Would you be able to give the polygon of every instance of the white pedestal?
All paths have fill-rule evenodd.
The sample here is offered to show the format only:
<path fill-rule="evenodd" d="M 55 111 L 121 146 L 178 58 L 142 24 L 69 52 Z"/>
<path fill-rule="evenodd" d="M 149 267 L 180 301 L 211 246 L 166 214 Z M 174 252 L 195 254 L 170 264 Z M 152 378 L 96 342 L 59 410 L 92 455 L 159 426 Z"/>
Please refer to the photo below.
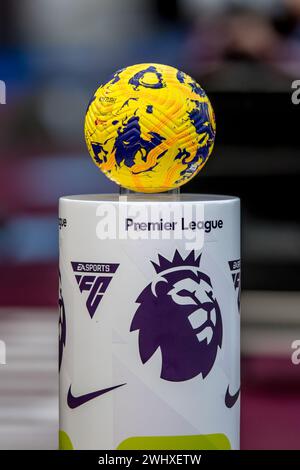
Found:
<path fill-rule="evenodd" d="M 240 273 L 240 199 L 227 196 L 195 195 L 134 195 L 125 196 L 97 195 L 64 197 L 60 199 L 60 274 L 61 278 L 60 321 L 60 427 L 63 432 L 61 447 L 73 447 L 77 449 L 219 449 L 239 447 L 240 325 L 239 305 Z"/>

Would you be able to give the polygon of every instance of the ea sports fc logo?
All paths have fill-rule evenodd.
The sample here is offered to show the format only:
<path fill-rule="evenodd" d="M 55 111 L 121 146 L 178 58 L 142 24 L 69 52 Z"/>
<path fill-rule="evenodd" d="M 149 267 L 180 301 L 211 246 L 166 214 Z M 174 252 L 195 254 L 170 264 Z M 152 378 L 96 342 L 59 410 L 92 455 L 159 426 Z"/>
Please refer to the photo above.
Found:
<path fill-rule="evenodd" d="M 210 277 L 200 269 L 200 255 L 196 258 L 193 250 L 184 260 L 177 250 L 172 260 L 168 260 L 162 256 L 158 256 L 159 263 L 152 263 L 156 273 L 152 281 L 141 293 L 136 301 L 139 305 L 131 324 L 130 331 L 139 330 L 139 352 L 142 363 L 148 362 L 159 347 L 161 351 L 161 378 L 170 381 L 178 382 L 188 380 L 200 374 L 205 378 L 211 370 L 215 362 L 218 350 L 222 345 L 222 338 L 223 334 L 221 312 L 215 295 Z"/>
<path fill-rule="evenodd" d="M 80 292 L 83 293 L 87 292 L 86 306 L 91 319 L 93 317 L 112 279 L 113 275 L 116 271 L 119 265 L 119 264 L 108 263 L 104 264 L 98 263 L 76 262 L 71 262 L 73 270 L 75 273 L 75 278 L 79 287 Z"/>

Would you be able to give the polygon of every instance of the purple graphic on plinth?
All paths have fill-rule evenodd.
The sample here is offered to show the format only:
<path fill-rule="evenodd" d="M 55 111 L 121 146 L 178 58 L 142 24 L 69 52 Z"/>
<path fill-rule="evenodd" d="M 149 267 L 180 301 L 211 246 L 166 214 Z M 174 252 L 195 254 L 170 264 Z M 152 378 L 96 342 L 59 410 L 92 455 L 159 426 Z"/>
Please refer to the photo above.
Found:
<path fill-rule="evenodd" d="M 158 254 L 158 264 L 152 262 L 156 274 L 152 282 L 146 286 L 135 302 L 140 304 L 131 323 L 130 331 L 139 330 L 139 352 L 142 363 L 148 362 L 155 352 L 160 348 L 162 365 L 160 377 L 165 380 L 177 382 L 189 380 L 201 373 L 204 379 L 211 370 L 214 364 L 218 350 L 222 345 L 222 320 L 219 305 L 214 295 L 212 283 L 210 277 L 200 269 L 201 254 L 196 259 L 194 250 L 184 259 L 176 249 L 173 259 L 169 260 Z"/>
<path fill-rule="evenodd" d="M 59 272 L 59 326 L 59 369 L 60 371 L 63 355 L 63 351 L 66 344 L 66 319 L 64 301 L 63 301 L 61 285 L 61 276 Z"/>
<path fill-rule="evenodd" d="M 227 408 L 232 408 L 236 403 L 239 397 L 240 393 L 240 388 L 233 394 L 230 393 L 229 385 L 228 387 L 225 394 L 225 404 Z"/>
<path fill-rule="evenodd" d="M 73 395 L 71 389 L 72 386 L 69 387 L 67 398 L 67 403 L 69 407 L 69 408 L 74 409 L 92 400 L 110 392 L 116 389 L 125 385 L 126 385 L 126 383 L 122 383 L 122 384 L 115 385 L 110 387 L 94 391 L 94 392 L 87 393 L 82 395 L 76 396 Z"/>
<path fill-rule="evenodd" d="M 75 273 L 75 277 L 81 293 L 88 292 L 86 303 L 87 310 L 91 318 L 93 318 L 100 303 L 112 279 L 113 275 L 117 270 L 119 264 L 113 263 L 100 263 L 78 262 L 71 262 L 73 270 Z"/>
<path fill-rule="evenodd" d="M 241 264 L 240 259 L 236 259 L 238 260 L 233 260 L 228 262 L 231 273 L 235 291 L 237 291 L 237 298 L 238 310 L 240 314 L 240 303 L 241 285 L 241 281 L 240 283 L 241 277 L 240 272 Z"/>

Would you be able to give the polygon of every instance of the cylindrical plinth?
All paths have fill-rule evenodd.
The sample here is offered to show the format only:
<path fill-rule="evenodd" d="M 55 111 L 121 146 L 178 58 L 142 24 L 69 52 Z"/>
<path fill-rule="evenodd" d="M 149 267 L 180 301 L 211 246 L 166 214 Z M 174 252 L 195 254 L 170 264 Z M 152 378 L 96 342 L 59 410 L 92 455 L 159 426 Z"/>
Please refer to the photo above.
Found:
<path fill-rule="evenodd" d="M 98 195 L 64 197 L 60 199 L 60 334 L 59 355 L 60 377 L 60 448 L 89 449 L 234 449 L 239 448 L 239 375 L 240 353 L 239 340 L 240 326 L 239 303 L 240 281 L 240 199 L 228 196 L 194 195 L 136 195 L 124 196 Z"/>

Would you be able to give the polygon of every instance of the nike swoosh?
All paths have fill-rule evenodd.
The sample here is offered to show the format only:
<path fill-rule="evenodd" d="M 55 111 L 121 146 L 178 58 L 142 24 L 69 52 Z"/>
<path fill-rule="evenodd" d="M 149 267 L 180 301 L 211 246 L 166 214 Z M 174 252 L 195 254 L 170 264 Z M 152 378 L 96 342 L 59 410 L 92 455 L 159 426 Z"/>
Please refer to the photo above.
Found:
<path fill-rule="evenodd" d="M 73 409 L 78 407 L 86 403 L 91 400 L 96 398 L 113 390 L 123 386 L 127 384 L 125 383 L 96 391 L 75 397 L 72 393 L 71 388 L 71 384 L 68 391 L 67 402 L 69 408 Z"/>
<path fill-rule="evenodd" d="M 236 393 L 233 395 L 230 394 L 229 389 L 229 385 L 226 391 L 225 400 L 225 404 L 227 408 L 232 408 L 235 404 L 239 398 L 240 390 L 239 388 Z"/>

